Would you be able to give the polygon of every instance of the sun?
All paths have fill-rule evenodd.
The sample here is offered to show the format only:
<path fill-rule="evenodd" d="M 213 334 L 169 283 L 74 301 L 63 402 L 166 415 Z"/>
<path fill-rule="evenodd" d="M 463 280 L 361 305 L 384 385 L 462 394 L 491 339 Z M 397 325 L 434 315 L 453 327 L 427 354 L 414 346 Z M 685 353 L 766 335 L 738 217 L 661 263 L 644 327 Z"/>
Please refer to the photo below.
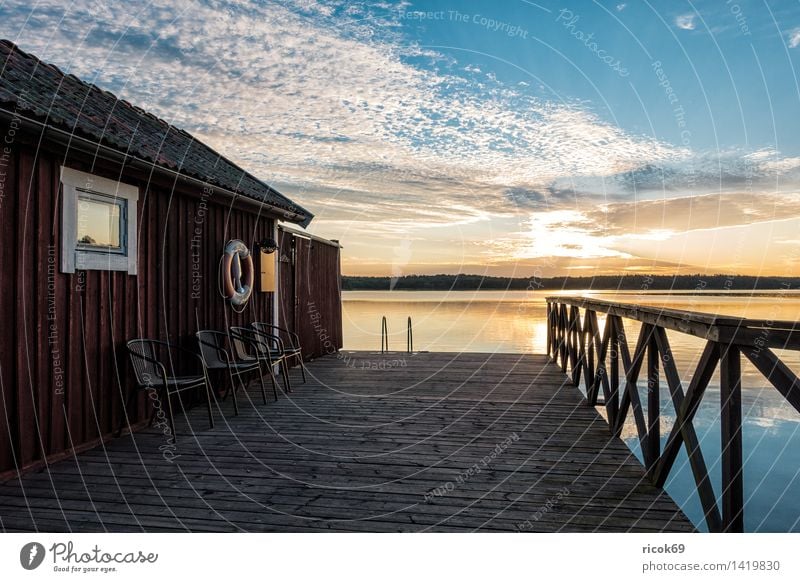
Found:
<path fill-rule="evenodd" d="M 574 259 L 617 258 L 628 258 L 628 254 L 609 248 L 609 243 L 613 242 L 613 237 L 602 237 L 602 226 L 590 220 L 581 212 L 573 210 L 557 210 L 555 211 L 532 214 L 527 221 L 528 229 L 517 243 L 514 252 L 515 259 L 529 259 L 547 257 L 562 257 Z"/>

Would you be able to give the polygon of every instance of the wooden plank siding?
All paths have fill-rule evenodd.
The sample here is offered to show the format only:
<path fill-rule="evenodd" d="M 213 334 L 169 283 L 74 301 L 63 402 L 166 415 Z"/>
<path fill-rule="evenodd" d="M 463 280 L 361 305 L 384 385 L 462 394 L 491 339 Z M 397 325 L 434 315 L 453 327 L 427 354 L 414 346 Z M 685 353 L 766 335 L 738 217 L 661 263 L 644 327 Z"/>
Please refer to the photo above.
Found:
<path fill-rule="evenodd" d="M 0 478 L 8 478 L 17 470 L 61 457 L 108 439 L 124 421 L 124 402 L 133 385 L 124 343 L 135 336 L 159 338 L 194 347 L 194 333 L 199 327 L 217 329 L 272 319 L 272 293 L 255 292 L 242 313 L 235 312 L 219 295 L 219 262 L 226 240 L 239 237 L 252 249 L 254 241 L 272 237 L 273 219 L 259 214 L 256 206 L 233 205 L 218 194 L 205 195 L 201 186 L 191 186 L 155 174 L 74 153 L 64 162 L 64 152 L 36 146 L 36 140 L 19 139 L 15 142 L 2 170 L 5 174 L 0 209 L 0 257 L 3 275 L 0 279 L 0 306 L 3 320 L 0 343 Z M 138 186 L 138 276 L 122 272 L 88 271 L 65 274 L 60 272 L 60 169 L 62 165 Z M 142 394 L 127 417 L 131 428 L 136 428 L 150 413 Z M 198 270 L 193 273 L 192 238 L 197 236 Z M 193 284 L 200 284 L 193 298 Z"/>
<path fill-rule="evenodd" d="M 280 288 L 287 291 L 281 293 L 281 324 L 299 335 L 305 359 L 311 359 L 334 353 L 343 347 L 340 260 L 340 245 L 292 234 L 279 229 L 280 252 L 291 261 L 280 263 Z"/>
<path fill-rule="evenodd" d="M 2 324 L 2 337 L 9 336 L 16 325 L 16 279 L 13 266 L 17 260 L 17 250 L 14 246 L 15 234 L 14 225 L 16 221 L 16 178 L 17 154 L 13 148 L 0 150 L 3 159 L 0 170 L 3 174 L 0 180 L 0 222 L 3 226 L 0 230 L 0 268 L 7 272 L 6 276 L 0 276 L 0 320 Z M 0 347 L 0 423 L 0 467 L 13 466 L 16 452 L 12 444 L 11 432 L 16 422 L 16 365 L 17 351 L 5 340 Z"/>
<path fill-rule="evenodd" d="M 294 235 L 279 228 L 278 233 L 279 270 L 278 277 L 279 299 L 278 307 L 279 313 L 279 325 L 292 332 L 296 331 L 295 304 L 295 281 L 294 258 Z"/>
<path fill-rule="evenodd" d="M 156 429 L 144 430 L 82 454 L 75 459 L 0 485 L 0 523 L 5 531 L 362 531 L 407 531 L 638 532 L 693 531 L 693 526 L 668 495 L 645 479 L 643 467 L 563 373 L 545 355 L 453 353 L 382 354 L 344 351 L 340 356 L 321 357 L 308 365 L 308 384 L 301 384 L 297 368 L 291 371 L 295 391 L 263 405 L 253 383 L 251 399 L 234 418 L 230 401 L 221 403 L 215 428 L 209 429 L 204 409 L 197 407 L 179 418 L 176 456 L 166 459 L 159 450 L 165 436 Z"/>

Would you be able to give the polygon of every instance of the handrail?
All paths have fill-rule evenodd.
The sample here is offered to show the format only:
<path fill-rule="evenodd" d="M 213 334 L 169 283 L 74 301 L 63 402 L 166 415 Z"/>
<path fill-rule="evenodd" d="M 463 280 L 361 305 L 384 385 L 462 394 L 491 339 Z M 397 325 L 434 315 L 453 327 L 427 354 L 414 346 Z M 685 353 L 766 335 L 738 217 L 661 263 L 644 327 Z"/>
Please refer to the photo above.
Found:
<path fill-rule="evenodd" d="M 388 328 L 386 315 L 382 317 L 381 332 L 381 352 L 382 354 L 389 351 L 388 342 Z"/>
<path fill-rule="evenodd" d="M 566 374 L 569 367 L 572 383 L 578 387 L 583 376 L 589 406 L 604 405 L 612 434 L 620 435 L 629 412 L 632 411 L 648 477 L 657 487 L 663 487 L 675 463 L 681 444 L 685 445 L 709 531 L 740 532 L 744 530 L 743 449 L 742 437 L 741 364 L 743 354 L 788 401 L 800 413 L 800 380 L 771 349 L 800 350 L 800 322 L 774 322 L 612 302 L 586 297 L 547 297 L 547 352 Z M 717 366 L 720 370 L 720 393 L 722 492 L 719 508 L 692 421 Z M 667 329 L 706 339 L 706 345 L 688 387 L 684 390 L 667 335 Z M 673 402 L 676 419 L 662 450 L 660 431 L 660 388 L 661 368 Z M 635 320 L 642 323 L 634 350 L 630 352 L 622 318 Z M 642 367 L 646 367 L 647 402 L 641 402 L 637 385 Z M 597 312 L 607 314 L 605 325 L 600 328 Z M 603 401 L 597 402 L 602 389 Z"/>
<path fill-rule="evenodd" d="M 566 297 L 552 296 L 547 298 L 548 303 L 555 303 L 607 313 L 677 331 L 705 339 L 721 342 L 734 343 L 750 343 L 759 336 L 763 335 L 765 329 L 771 332 L 766 339 L 769 343 L 768 347 L 783 349 L 800 349 L 800 323 L 788 321 L 769 321 L 667 308 L 642 306 L 628 303 L 621 303 L 583 297 Z"/>
<path fill-rule="evenodd" d="M 413 332 L 411 316 L 408 316 L 407 323 L 407 352 L 412 354 L 413 350 Z"/>

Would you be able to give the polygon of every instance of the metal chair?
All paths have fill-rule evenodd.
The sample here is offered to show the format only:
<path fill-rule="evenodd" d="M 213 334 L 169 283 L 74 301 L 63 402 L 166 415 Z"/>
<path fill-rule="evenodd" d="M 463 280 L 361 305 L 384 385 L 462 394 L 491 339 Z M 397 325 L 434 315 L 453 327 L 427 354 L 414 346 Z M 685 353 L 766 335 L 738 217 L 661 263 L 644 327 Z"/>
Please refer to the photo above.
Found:
<path fill-rule="evenodd" d="M 252 329 L 234 326 L 230 328 L 230 334 L 231 342 L 236 356 L 239 361 L 248 362 L 256 362 L 264 365 L 272 383 L 274 399 L 278 401 L 277 385 L 274 368 L 274 364 L 280 363 L 280 357 L 275 357 L 267 344 L 258 337 L 257 333 Z"/>
<path fill-rule="evenodd" d="M 292 391 L 289 375 L 289 369 L 283 342 L 280 337 L 254 328 L 250 328 L 251 335 L 262 345 L 262 350 L 269 353 L 272 360 L 273 364 L 279 364 L 284 384 L 284 390 L 287 394 Z"/>
<path fill-rule="evenodd" d="M 285 342 L 281 337 L 283 353 L 287 360 L 287 364 L 294 360 L 298 362 L 300 366 L 303 382 L 306 383 L 306 377 L 305 366 L 300 342 L 298 334 L 292 332 L 285 328 L 276 325 L 259 322 L 255 322 L 250 325 L 257 331 L 269 335 L 277 335 L 280 337 L 282 333 L 287 339 Z"/>
<path fill-rule="evenodd" d="M 197 353 L 165 341 L 141 338 L 128 341 L 126 345 L 130 358 L 136 381 L 140 388 L 149 388 L 160 389 L 162 393 L 162 399 L 166 400 L 170 427 L 174 438 L 176 436 L 174 414 L 171 400 L 171 396 L 177 394 L 180 402 L 180 393 L 203 386 L 206 392 L 206 400 L 210 425 L 213 429 L 214 423 L 211 403 L 212 399 L 212 392 L 208 376 L 208 371 L 203 360 Z M 166 351 L 169 357 L 169 369 L 174 372 L 174 360 L 172 356 L 173 351 L 188 355 L 200 362 L 202 373 L 198 375 L 179 375 L 167 373 L 167 366 L 157 357 L 161 351 Z M 158 407 L 154 400 L 154 409 L 150 421 L 151 425 Z M 133 392 L 128 399 L 128 406 L 135 394 Z"/>
<path fill-rule="evenodd" d="M 246 394 L 246 387 L 241 375 L 255 372 L 259 378 L 263 400 L 267 402 L 265 387 L 261 373 L 261 367 L 258 361 L 241 361 L 236 358 L 233 350 L 228 348 L 232 340 L 227 333 L 211 330 L 201 330 L 196 333 L 201 355 L 208 370 L 227 371 L 230 384 L 229 390 L 225 394 L 225 398 L 230 393 L 233 397 L 235 413 L 238 417 L 239 409 L 237 394 L 238 389 L 234 378 L 235 374 Z"/>

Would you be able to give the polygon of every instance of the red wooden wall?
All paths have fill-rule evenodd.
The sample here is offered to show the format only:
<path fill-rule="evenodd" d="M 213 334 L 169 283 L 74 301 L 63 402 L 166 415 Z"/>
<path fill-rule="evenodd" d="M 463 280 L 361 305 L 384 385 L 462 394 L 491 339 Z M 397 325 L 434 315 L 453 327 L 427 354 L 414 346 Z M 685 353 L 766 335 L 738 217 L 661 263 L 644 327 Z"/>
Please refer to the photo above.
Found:
<path fill-rule="evenodd" d="M 283 325 L 295 331 L 299 336 L 304 355 L 307 359 L 335 353 L 343 346 L 340 263 L 340 249 L 338 245 L 304 237 L 280 230 L 279 241 L 281 256 L 290 260 L 280 262 L 280 319 Z"/>
<path fill-rule="evenodd" d="M 297 323 L 295 318 L 296 308 L 294 257 L 294 244 L 295 237 L 289 232 L 279 229 L 278 233 L 279 271 L 278 275 L 279 303 L 278 307 L 279 315 L 279 324 L 293 332 L 296 332 Z"/>
<path fill-rule="evenodd" d="M 255 292 L 243 313 L 235 313 L 218 294 L 218 266 L 224 243 L 238 237 L 251 247 L 254 241 L 272 237 L 273 221 L 250 210 L 234 208 L 217 193 L 203 198 L 203 189 L 173 182 L 131 169 L 122 171 L 110 163 L 91 165 L 89 159 L 72 156 L 65 165 L 138 186 L 138 276 L 120 272 L 90 271 L 67 274 L 60 273 L 60 230 L 59 170 L 64 155 L 26 145 L 18 139 L 0 171 L 4 172 L 0 202 L 0 402 L 0 477 L 12 476 L 16 470 L 92 446 L 111 436 L 124 420 L 122 403 L 132 386 L 128 360 L 122 348 L 128 339 L 139 337 L 161 338 L 194 347 L 194 333 L 199 328 L 221 329 L 258 320 L 272 320 L 272 294 Z M 142 394 L 129 416 L 131 424 L 143 421 L 150 411 Z M 192 252 L 198 252 L 198 270 L 193 274 Z M 199 293 L 193 298 L 193 285 L 198 285 Z"/>

